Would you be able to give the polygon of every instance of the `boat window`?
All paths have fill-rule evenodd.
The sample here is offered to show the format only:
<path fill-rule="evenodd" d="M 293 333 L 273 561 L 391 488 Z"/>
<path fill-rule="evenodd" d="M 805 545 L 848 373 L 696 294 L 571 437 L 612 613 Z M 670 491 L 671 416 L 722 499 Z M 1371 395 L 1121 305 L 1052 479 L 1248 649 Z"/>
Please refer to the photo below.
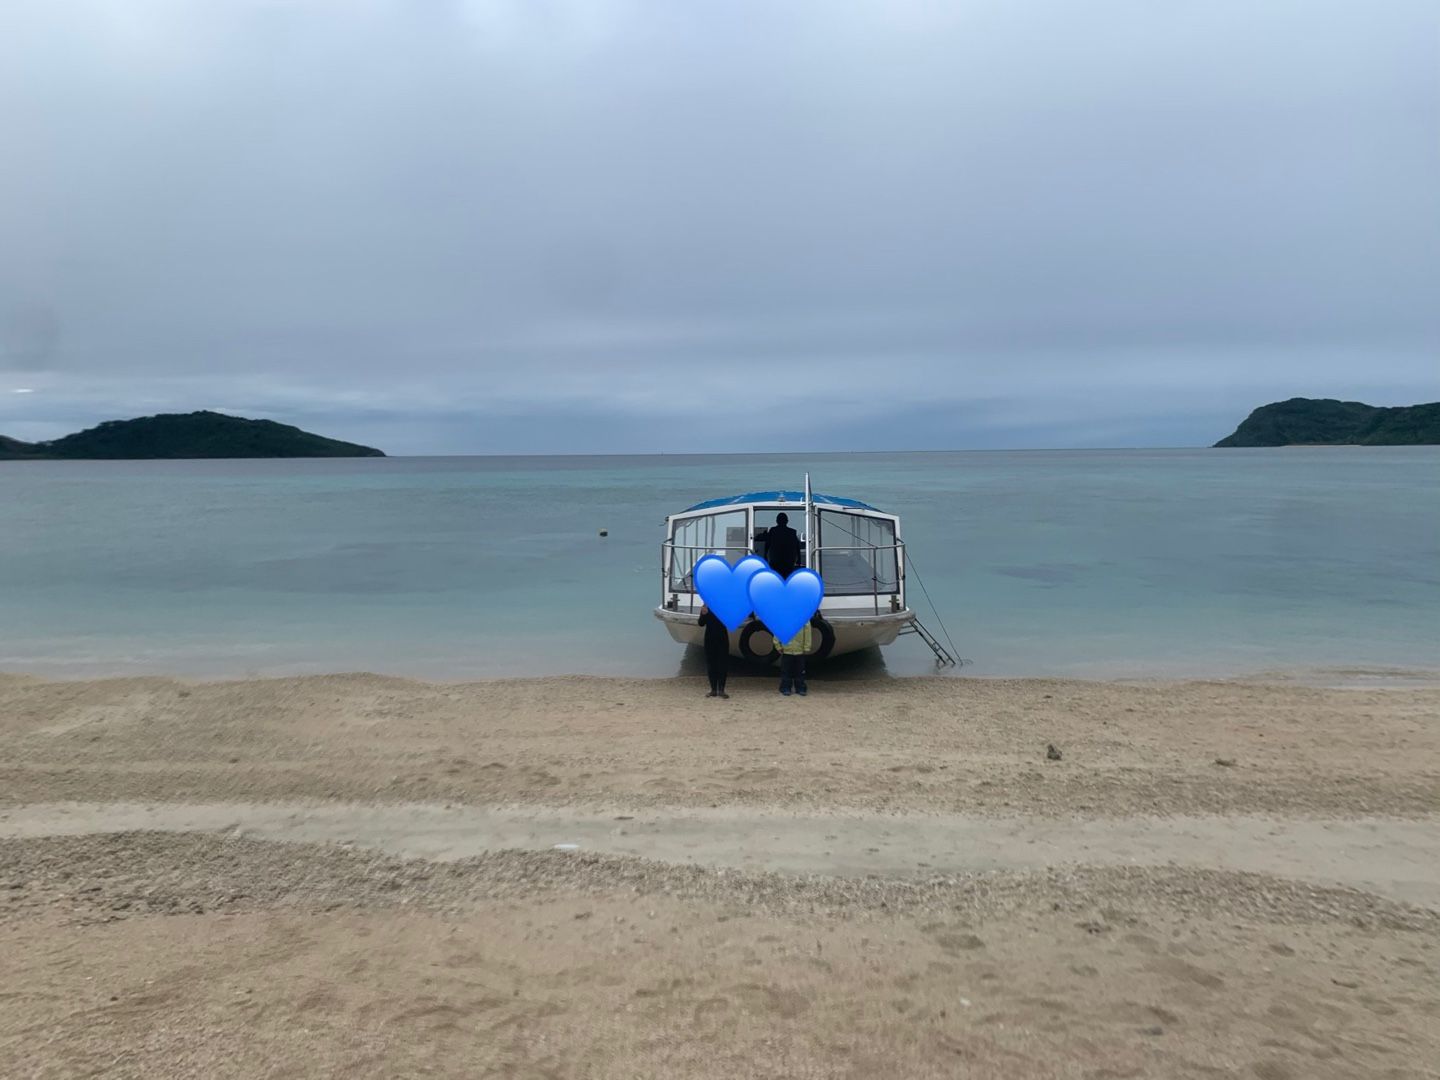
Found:
<path fill-rule="evenodd" d="M 820 524 L 819 539 L 820 572 L 824 580 L 826 595 L 836 596 L 899 592 L 894 521 L 835 511 L 821 510 L 818 515 Z"/>
<path fill-rule="evenodd" d="M 674 523 L 672 553 L 670 568 L 670 590 L 675 591 L 692 591 L 691 573 L 695 562 L 706 554 L 720 554 L 732 565 L 748 554 L 750 550 L 747 510 L 740 509 L 688 518 Z"/>

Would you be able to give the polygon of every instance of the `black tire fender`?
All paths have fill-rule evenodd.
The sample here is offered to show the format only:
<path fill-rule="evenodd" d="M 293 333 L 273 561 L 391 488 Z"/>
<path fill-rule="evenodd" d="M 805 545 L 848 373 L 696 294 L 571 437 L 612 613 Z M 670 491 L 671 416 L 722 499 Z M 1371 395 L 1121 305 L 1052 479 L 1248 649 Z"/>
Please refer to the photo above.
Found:
<path fill-rule="evenodd" d="M 831 654 L 836 643 L 836 637 L 834 629 L 830 623 L 822 617 L 817 617 L 815 622 L 821 638 L 820 648 L 810 655 L 811 659 L 823 660 Z"/>
<path fill-rule="evenodd" d="M 763 656 L 755 652 L 751 642 L 755 632 L 764 631 L 769 633 L 768 629 L 758 620 L 751 620 L 741 631 L 738 643 L 738 649 L 742 656 L 748 660 L 759 663 L 773 663 L 779 658 L 779 650 L 773 643 L 771 653 Z M 834 649 L 836 637 L 833 627 L 828 621 L 822 618 L 816 618 L 814 627 L 820 633 L 820 647 L 809 655 L 810 659 L 822 660 L 828 657 Z"/>
<path fill-rule="evenodd" d="M 751 639 L 756 632 L 770 633 L 767 627 L 757 619 L 752 619 L 742 628 L 738 641 L 738 649 L 742 657 L 753 662 L 763 664 L 771 664 L 778 660 L 780 650 L 775 646 L 772 634 L 772 647 L 769 655 L 762 655 L 755 652 L 751 644 Z"/>

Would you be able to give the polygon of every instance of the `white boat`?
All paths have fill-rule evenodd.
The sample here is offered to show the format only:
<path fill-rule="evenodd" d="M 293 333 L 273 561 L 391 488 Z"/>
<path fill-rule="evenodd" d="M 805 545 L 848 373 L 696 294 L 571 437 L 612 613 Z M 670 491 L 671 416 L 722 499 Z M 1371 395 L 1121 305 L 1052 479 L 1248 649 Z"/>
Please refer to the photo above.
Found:
<path fill-rule="evenodd" d="M 703 555 L 717 554 L 733 565 L 749 554 L 766 557 L 766 532 L 783 512 L 801 539 L 801 564 L 819 573 L 824 583 L 819 639 L 812 654 L 816 659 L 892 644 L 901 633 L 917 633 L 936 649 L 941 663 L 954 663 L 916 619 L 906 602 L 906 556 L 898 517 L 858 500 L 810 492 L 808 475 L 804 491 L 757 491 L 700 502 L 666 518 L 666 538 L 661 547 L 662 596 L 654 613 L 677 643 L 702 645 L 704 629 L 697 623 L 702 601 L 693 588 L 692 568 Z M 764 663 L 777 657 L 770 632 L 754 616 L 730 635 L 732 655 Z"/>

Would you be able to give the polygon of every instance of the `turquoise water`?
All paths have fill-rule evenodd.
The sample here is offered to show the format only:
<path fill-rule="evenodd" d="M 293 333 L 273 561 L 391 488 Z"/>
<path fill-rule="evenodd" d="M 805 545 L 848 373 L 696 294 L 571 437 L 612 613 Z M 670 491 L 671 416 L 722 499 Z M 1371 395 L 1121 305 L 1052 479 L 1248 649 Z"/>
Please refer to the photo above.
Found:
<path fill-rule="evenodd" d="M 694 667 L 651 614 L 659 593 L 658 549 L 664 516 L 701 499 L 751 489 L 798 487 L 808 469 L 818 490 L 862 499 L 899 514 L 913 563 L 973 674 L 1129 676 L 1357 668 L 1440 669 L 1440 447 L 1026 452 L 721 457 L 427 458 L 277 461 L 0 463 L 0 670 L 72 675 L 151 672 L 227 675 L 363 670 L 453 678 L 550 673 L 674 674 Z M 932 669 L 920 641 L 908 638 L 839 672 L 910 674 Z M 912 576 L 911 603 L 936 627 Z"/>

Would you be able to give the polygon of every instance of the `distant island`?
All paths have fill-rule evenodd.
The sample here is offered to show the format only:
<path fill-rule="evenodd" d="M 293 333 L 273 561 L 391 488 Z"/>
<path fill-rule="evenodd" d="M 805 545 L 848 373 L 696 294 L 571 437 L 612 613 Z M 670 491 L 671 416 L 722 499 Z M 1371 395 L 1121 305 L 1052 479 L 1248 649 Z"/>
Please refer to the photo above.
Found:
<path fill-rule="evenodd" d="M 0 435 L 0 460 L 85 459 L 179 459 L 339 457 L 384 457 L 382 450 L 324 437 L 273 421 L 249 419 L 208 411 L 198 411 L 184 414 L 168 414 L 104 422 L 95 427 L 51 441 L 27 443 Z"/>
<path fill-rule="evenodd" d="M 1358 402 L 1346 402 L 1333 399 L 1294 398 L 1256 408 L 1234 433 L 1216 443 L 1215 447 L 1270 447 L 1294 445 L 1440 445 L 1440 402 L 1401 407 L 1377 407 Z"/>

